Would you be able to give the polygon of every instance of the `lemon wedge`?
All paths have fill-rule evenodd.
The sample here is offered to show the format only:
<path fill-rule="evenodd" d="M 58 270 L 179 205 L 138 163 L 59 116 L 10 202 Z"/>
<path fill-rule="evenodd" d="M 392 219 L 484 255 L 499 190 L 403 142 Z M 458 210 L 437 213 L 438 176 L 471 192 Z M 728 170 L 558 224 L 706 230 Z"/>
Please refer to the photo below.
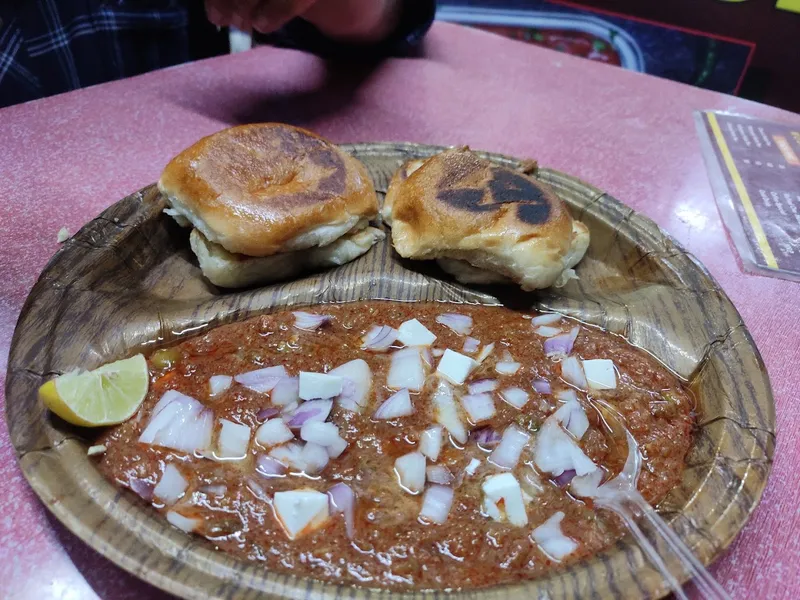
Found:
<path fill-rule="evenodd" d="M 104 365 L 92 371 L 74 372 L 67 373 L 45 383 L 39 388 L 39 397 L 48 409 L 69 423 L 82 426 L 93 427 L 117 424 L 123 422 L 132 416 L 140 406 L 146 395 L 149 383 L 149 374 L 146 360 L 143 355 L 138 354 L 133 357 Z"/>

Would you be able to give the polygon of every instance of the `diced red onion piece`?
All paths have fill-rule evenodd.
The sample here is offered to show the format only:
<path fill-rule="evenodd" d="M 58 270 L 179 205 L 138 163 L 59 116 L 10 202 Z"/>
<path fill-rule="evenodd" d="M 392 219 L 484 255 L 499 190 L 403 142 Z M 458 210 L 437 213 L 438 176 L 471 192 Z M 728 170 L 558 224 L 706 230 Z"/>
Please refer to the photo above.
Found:
<path fill-rule="evenodd" d="M 347 535 L 350 540 L 354 535 L 354 519 L 355 495 L 351 487 L 343 483 L 338 483 L 329 489 L 327 493 L 329 498 L 329 510 L 331 515 L 343 514 Z"/>
<path fill-rule="evenodd" d="M 259 427 L 256 432 L 256 439 L 257 443 L 265 447 L 270 447 L 282 444 L 293 439 L 294 435 L 284 421 L 279 418 L 274 418 L 268 420 Z"/>
<path fill-rule="evenodd" d="M 562 333 L 561 329 L 554 327 L 545 326 L 541 326 L 534 330 L 534 333 L 542 337 L 548 338 L 556 336 Z"/>
<path fill-rule="evenodd" d="M 167 511 L 166 518 L 169 523 L 187 533 L 190 533 L 194 531 L 201 525 L 202 521 L 196 518 L 188 518 L 174 511 Z"/>
<path fill-rule="evenodd" d="M 268 455 L 259 455 L 256 460 L 256 471 L 263 476 L 268 477 L 276 477 L 283 476 L 286 472 L 288 466 Z"/>
<path fill-rule="evenodd" d="M 423 501 L 419 517 L 437 524 L 442 524 L 446 522 L 449 512 L 451 508 L 454 494 L 452 488 L 442 485 L 434 484 L 427 489 L 423 497 Z"/>
<path fill-rule="evenodd" d="M 472 431 L 470 436 L 476 443 L 480 447 L 485 450 L 489 450 L 495 448 L 500 442 L 502 438 L 501 434 L 497 432 L 494 428 L 487 426 Z"/>
<path fill-rule="evenodd" d="M 280 414 L 280 410 L 274 407 L 266 407 L 258 411 L 256 415 L 256 421 L 263 422 L 267 420 Z"/>
<path fill-rule="evenodd" d="M 597 469 L 596 465 L 584 453 L 574 440 L 560 425 L 554 414 L 544 422 L 537 434 L 534 451 L 534 459 L 536 466 L 540 472 L 558 476 L 568 470 L 575 470 L 578 476 L 585 475 Z"/>
<path fill-rule="evenodd" d="M 408 416 L 414 413 L 414 410 L 408 389 L 401 389 L 388 398 L 374 413 L 374 418 L 382 420 L 388 420 Z"/>
<path fill-rule="evenodd" d="M 521 363 L 515 362 L 502 361 L 495 364 L 495 371 L 503 375 L 514 375 L 521 367 Z"/>
<path fill-rule="evenodd" d="M 295 317 L 294 327 L 302 330 L 313 331 L 315 330 L 325 323 L 331 320 L 331 316 L 327 315 L 321 315 L 300 311 L 296 311 L 292 313 Z"/>
<path fill-rule="evenodd" d="M 489 419 L 494 416 L 496 412 L 493 400 L 491 395 L 487 393 L 471 394 L 462 396 L 460 400 L 471 422 L 476 424 Z"/>
<path fill-rule="evenodd" d="M 297 443 L 292 442 L 287 444 L 274 448 L 269 452 L 269 456 L 287 466 L 298 471 L 304 471 L 305 465 L 301 457 L 302 447 Z"/>
<path fill-rule="evenodd" d="M 369 330 L 362 339 L 364 345 L 364 349 L 372 351 L 387 351 L 397 339 L 398 331 L 388 326 L 384 325 L 382 326 L 375 326 Z"/>
<path fill-rule="evenodd" d="M 528 393 L 518 387 L 511 387 L 501 391 L 501 397 L 509 404 L 519 409 L 525 406 L 529 399 Z"/>
<path fill-rule="evenodd" d="M 340 437 L 332 443 L 326 447 L 328 454 L 331 458 L 336 458 L 340 456 L 344 451 L 348 445 L 347 441 Z"/>
<path fill-rule="evenodd" d="M 322 446 L 309 441 L 303 447 L 301 451 L 300 457 L 304 465 L 304 471 L 306 474 L 313 475 L 319 474 L 327 465 L 329 461 L 329 456 L 327 450 Z"/>
<path fill-rule="evenodd" d="M 372 375 L 368 364 L 363 359 L 357 359 L 343 364 L 329 372 L 330 375 L 343 377 L 342 392 L 336 399 L 337 404 L 344 409 L 359 413 L 368 403 L 372 385 Z"/>
<path fill-rule="evenodd" d="M 281 365 L 269 367 L 240 374 L 235 376 L 234 380 L 238 383 L 249 389 L 258 393 L 266 393 L 272 390 L 281 379 L 288 376 L 286 369 Z"/>
<path fill-rule="evenodd" d="M 575 470 L 571 469 L 570 470 L 566 470 L 561 474 L 554 478 L 555 483 L 560 487 L 564 487 L 568 485 L 576 475 Z"/>
<path fill-rule="evenodd" d="M 463 345 L 463 352 L 471 354 L 477 351 L 480 345 L 480 341 L 478 339 L 471 337 L 467 337 Z"/>
<path fill-rule="evenodd" d="M 560 314 L 556 313 L 545 313 L 537 316 L 531 319 L 531 324 L 535 327 L 552 325 L 559 322 L 562 318 Z"/>
<path fill-rule="evenodd" d="M 248 476 L 244 480 L 246 486 L 251 493 L 257 498 L 263 501 L 268 501 L 269 499 L 262 485 L 253 478 Z"/>
<path fill-rule="evenodd" d="M 144 479 L 136 478 L 131 478 L 128 484 L 131 490 L 143 499 L 149 502 L 152 501 L 154 492 L 155 484 L 152 483 Z"/>
<path fill-rule="evenodd" d="M 426 470 L 426 461 L 425 456 L 418 452 L 411 452 L 396 459 L 394 465 L 394 469 L 400 484 L 405 490 L 412 494 L 417 494 L 421 492 L 425 484 Z"/>
<path fill-rule="evenodd" d="M 301 427 L 300 436 L 304 441 L 311 442 L 326 447 L 334 444 L 339 437 L 339 429 L 332 423 L 326 422 L 308 421 Z"/>
<path fill-rule="evenodd" d="M 502 468 L 512 469 L 516 466 L 523 449 L 530 439 L 530 435 L 524 432 L 514 425 L 510 425 L 503 433 L 500 444 L 496 447 L 490 455 L 489 460 L 496 465 Z"/>
<path fill-rule="evenodd" d="M 553 392 L 550 384 L 548 380 L 543 379 L 533 380 L 533 389 L 537 392 L 544 395 L 549 395 Z"/>
<path fill-rule="evenodd" d="M 444 354 L 445 350 L 440 348 L 436 348 L 432 349 L 432 356 L 437 358 L 442 356 Z"/>
<path fill-rule="evenodd" d="M 444 325 L 456 333 L 463 335 L 468 335 L 472 332 L 473 321 L 471 316 L 454 313 L 445 313 L 436 317 L 436 321 L 441 324 Z"/>
<path fill-rule="evenodd" d="M 575 541 L 563 534 L 560 524 L 565 516 L 565 513 L 559 511 L 550 517 L 545 523 L 534 529 L 531 535 L 533 539 L 546 555 L 555 560 L 560 561 L 577 549 L 578 545 Z"/>
<path fill-rule="evenodd" d="M 426 347 L 419 348 L 420 352 L 420 357 L 429 369 L 433 366 L 433 361 L 430 349 Z"/>
<path fill-rule="evenodd" d="M 220 428 L 218 440 L 218 449 L 216 453 L 219 458 L 232 459 L 243 459 L 246 455 L 251 435 L 251 431 L 248 426 L 225 419 L 220 419 Z"/>
<path fill-rule="evenodd" d="M 475 359 L 477 363 L 481 363 L 490 356 L 494 349 L 495 345 L 494 343 L 490 343 L 482 348 L 481 351 Z"/>
<path fill-rule="evenodd" d="M 225 391 L 230 388 L 233 380 L 232 376 L 222 375 L 217 375 L 210 377 L 209 384 L 210 396 L 215 397 L 221 394 Z"/>
<path fill-rule="evenodd" d="M 413 391 L 421 391 L 425 380 L 425 373 L 419 350 L 418 348 L 408 348 L 396 351 L 392 354 L 390 368 L 387 377 L 387 386 L 392 389 L 399 389 L 406 388 Z"/>
<path fill-rule="evenodd" d="M 279 380 L 271 391 L 270 395 L 270 399 L 273 404 L 279 406 L 286 406 L 299 400 L 299 377 L 284 377 Z"/>
<path fill-rule="evenodd" d="M 205 485 L 199 488 L 199 491 L 207 495 L 210 495 L 220 497 L 225 495 L 227 491 L 227 486 L 223 484 L 211 484 L 209 485 Z"/>
<path fill-rule="evenodd" d="M 164 394 L 154 410 L 152 417 L 139 438 L 139 442 L 152 445 L 161 446 L 188 453 L 198 453 L 210 449 L 214 422 L 213 413 L 197 400 L 174 390 L 169 390 Z"/>
<path fill-rule="evenodd" d="M 572 401 L 578 402 L 577 394 L 575 390 L 571 388 L 566 389 L 562 389 L 556 392 L 556 398 L 560 401 L 566 403 Z"/>
<path fill-rule="evenodd" d="M 543 346 L 545 354 L 549 357 L 553 358 L 567 356 L 572 352 L 573 346 L 580 330 L 579 326 L 575 326 L 567 333 L 545 339 Z"/>
<path fill-rule="evenodd" d="M 577 401 L 577 397 L 569 400 L 556 411 L 551 417 L 562 424 L 565 429 L 575 436 L 576 440 L 581 440 L 589 427 L 589 423 L 588 418 L 581 404 Z"/>
<path fill-rule="evenodd" d="M 293 428 L 299 428 L 309 421 L 315 421 L 324 422 L 328 417 L 332 409 L 333 401 L 329 400 L 312 400 L 304 402 L 293 412 L 283 417 L 287 422 L 288 427 Z"/>
<path fill-rule="evenodd" d="M 490 392 L 496 390 L 499 384 L 497 380 L 493 379 L 482 379 L 484 380 L 479 380 L 472 383 L 468 384 L 468 390 L 470 394 L 477 394 L 481 393 Z"/>
<path fill-rule="evenodd" d="M 587 381 L 583 369 L 579 360 L 575 356 L 570 356 L 561 361 L 561 374 L 563 379 L 567 382 L 581 389 L 587 389 Z"/>
<path fill-rule="evenodd" d="M 434 462 L 437 460 L 441 450 L 442 442 L 442 434 L 443 430 L 441 426 L 433 426 L 424 431 L 421 436 L 420 439 L 419 451 L 429 459 Z"/>
<path fill-rule="evenodd" d="M 432 483 L 447 485 L 453 482 L 454 477 L 450 471 L 443 465 L 431 465 L 426 468 L 426 480 Z"/>
<path fill-rule="evenodd" d="M 445 380 L 439 380 L 437 387 L 432 398 L 437 422 L 443 426 L 449 433 L 453 439 L 462 444 L 466 443 L 468 437 L 466 429 L 463 422 L 460 417 L 458 408 L 453 398 L 453 394 L 451 386 Z"/>

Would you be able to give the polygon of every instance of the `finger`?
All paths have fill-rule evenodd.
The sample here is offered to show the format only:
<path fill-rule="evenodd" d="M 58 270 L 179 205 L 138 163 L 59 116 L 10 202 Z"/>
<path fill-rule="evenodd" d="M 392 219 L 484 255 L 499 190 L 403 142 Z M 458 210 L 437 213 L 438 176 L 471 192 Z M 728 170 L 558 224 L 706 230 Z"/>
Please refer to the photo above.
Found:
<path fill-rule="evenodd" d="M 225 3 L 214 0 L 206 0 L 205 4 L 206 14 L 209 21 L 213 24 L 219 27 L 224 27 L 229 24 L 230 14 L 225 9 Z"/>
<path fill-rule="evenodd" d="M 269 33 L 279 29 L 292 19 L 303 14 L 317 0 L 262 0 L 258 5 L 254 14 L 253 28 L 262 33 Z"/>

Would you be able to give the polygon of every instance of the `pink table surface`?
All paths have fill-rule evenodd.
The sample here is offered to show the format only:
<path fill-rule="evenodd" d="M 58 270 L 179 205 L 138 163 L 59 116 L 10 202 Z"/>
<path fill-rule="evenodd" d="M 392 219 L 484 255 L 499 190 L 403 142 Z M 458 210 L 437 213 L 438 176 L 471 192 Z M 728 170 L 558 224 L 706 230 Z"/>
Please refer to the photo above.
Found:
<path fill-rule="evenodd" d="M 458 144 L 530 157 L 591 182 L 659 223 L 706 265 L 738 307 L 767 364 L 776 397 L 779 440 L 773 471 L 761 504 L 744 530 L 713 568 L 714 572 L 734 598 L 796 598 L 800 580 L 800 470 L 800 405 L 797 401 L 795 366 L 800 362 L 798 284 L 743 273 L 727 238 L 710 189 L 692 117 L 693 110 L 716 108 L 800 125 L 798 115 L 731 97 L 609 67 L 452 25 L 436 24 L 427 38 L 425 58 L 388 61 L 371 70 L 344 67 L 328 71 L 321 60 L 301 53 L 265 48 L 179 67 L 0 110 L 0 373 L 5 373 L 10 339 L 21 305 L 44 265 L 57 248 L 56 234 L 63 225 L 73 232 L 116 200 L 156 180 L 167 159 L 202 136 L 240 122 L 276 120 L 305 125 L 339 142 L 376 141 L 410 141 L 445 145 Z M 123 572 L 82 543 L 49 515 L 29 488 L 18 467 L 4 421 L 0 429 L 0 476 L 6 491 L 0 497 L 0 598 L 159 598 L 163 594 Z"/>

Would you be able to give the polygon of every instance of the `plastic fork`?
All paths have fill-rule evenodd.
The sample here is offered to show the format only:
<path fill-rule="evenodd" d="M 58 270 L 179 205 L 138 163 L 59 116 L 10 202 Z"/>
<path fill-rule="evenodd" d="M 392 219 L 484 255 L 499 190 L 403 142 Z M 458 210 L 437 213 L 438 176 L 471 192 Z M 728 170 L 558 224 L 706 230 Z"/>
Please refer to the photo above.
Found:
<path fill-rule="evenodd" d="M 637 517 L 645 518 L 655 532 L 665 543 L 668 548 L 679 560 L 685 572 L 691 576 L 698 590 L 704 598 L 730 600 L 730 596 L 638 491 L 637 486 L 642 460 L 636 440 L 624 425 L 623 417 L 612 407 L 604 402 L 595 401 L 602 406 L 601 416 L 605 417 L 610 413 L 625 432 L 628 448 L 628 455 L 622 471 L 614 478 L 598 486 L 599 480 L 592 481 L 591 474 L 573 481 L 573 490 L 581 496 L 592 498 L 596 506 L 608 509 L 620 516 L 640 547 L 654 566 L 659 570 L 677 598 L 684 600 L 689 600 L 679 581 L 670 571 L 661 555 L 648 539 L 637 523 Z"/>

